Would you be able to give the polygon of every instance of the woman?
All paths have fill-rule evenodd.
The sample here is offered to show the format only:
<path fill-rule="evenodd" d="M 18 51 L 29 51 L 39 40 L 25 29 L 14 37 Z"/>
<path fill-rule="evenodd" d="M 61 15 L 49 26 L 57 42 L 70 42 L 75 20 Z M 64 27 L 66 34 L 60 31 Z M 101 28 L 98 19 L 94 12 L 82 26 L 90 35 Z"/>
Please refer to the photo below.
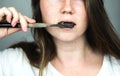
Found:
<path fill-rule="evenodd" d="M 71 22 L 75 24 L 73 28 L 61 28 L 57 27 L 37 28 L 33 29 L 33 32 L 35 40 L 39 49 L 35 50 L 30 49 L 29 45 L 25 47 L 21 45 L 20 46 L 24 47 L 23 50 L 21 48 L 17 48 L 13 49 L 11 48 L 6 50 L 0 54 L 1 62 L 1 76 L 38 76 L 38 72 L 39 72 L 39 76 L 119 76 L 120 64 L 119 60 L 120 58 L 120 41 L 119 39 L 113 30 L 112 24 L 110 22 L 108 18 L 104 9 L 104 5 L 102 0 L 32 0 L 33 16 L 34 20 L 27 17 L 23 15 L 18 12 L 13 8 L 1 8 L 0 11 L 0 19 L 1 21 L 3 16 L 6 16 L 6 20 L 11 23 L 13 27 L 15 26 L 18 21 L 20 21 L 21 25 L 23 31 L 27 31 L 27 24 L 29 23 L 33 23 L 38 22 L 42 22 L 50 24 L 54 24 L 62 21 L 67 22 Z M 1 33 L 1 38 L 11 33 L 19 30 L 21 29 L 7 29 L 7 34 L 6 33 L 5 31 L 4 34 L 1 28 L 2 35 Z M 9 57 L 12 56 L 12 58 Z"/>

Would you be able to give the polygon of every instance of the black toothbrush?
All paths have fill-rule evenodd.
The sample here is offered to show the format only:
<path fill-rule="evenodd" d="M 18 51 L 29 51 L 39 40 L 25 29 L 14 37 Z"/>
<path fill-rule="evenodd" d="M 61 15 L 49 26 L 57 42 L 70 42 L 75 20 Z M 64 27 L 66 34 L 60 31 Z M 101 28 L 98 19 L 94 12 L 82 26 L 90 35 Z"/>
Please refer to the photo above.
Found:
<path fill-rule="evenodd" d="M 62 28 L 70 28 L 74 27 L 75 24 L 71 22 L 64 22 L 62 21 L 57 24 L 52 24 L 40 23 L 28 24 L 28 27 L 33 28 L 42 28 L 54 26 Z M 16 27 L 12 27 L 10 23 L 6 22 L 0 22 L 0 28 L 20 28 L 20 26 L 21 28 L 20 23 L 18 23 L 14 26 Z"/>

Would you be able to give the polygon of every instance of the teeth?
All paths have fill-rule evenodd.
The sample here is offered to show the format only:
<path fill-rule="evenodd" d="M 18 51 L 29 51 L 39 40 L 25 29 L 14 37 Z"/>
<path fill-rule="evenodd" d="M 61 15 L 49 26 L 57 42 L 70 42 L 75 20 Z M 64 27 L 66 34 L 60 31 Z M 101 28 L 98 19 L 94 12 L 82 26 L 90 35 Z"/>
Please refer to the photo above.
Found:
<path fill-rule="evenodd" d="M 62 21 L 57 24 L 60 24 L 61 28 L 73 28 L 75 26 L 73 25 L 77 25 L 73 22 L 68 22 L 67 22 Z"/>

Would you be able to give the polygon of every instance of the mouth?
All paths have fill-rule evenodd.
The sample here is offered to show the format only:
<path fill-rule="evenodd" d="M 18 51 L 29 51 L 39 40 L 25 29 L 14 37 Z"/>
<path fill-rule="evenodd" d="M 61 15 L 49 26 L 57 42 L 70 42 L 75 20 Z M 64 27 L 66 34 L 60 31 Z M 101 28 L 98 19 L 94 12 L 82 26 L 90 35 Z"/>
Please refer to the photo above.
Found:
<path fill-rule="evenodd" d="M 59 27 L 62 28 L 73 28 L 76 24 L 73 22 L 61 21 L 62 22 L 58 22 Z"/>

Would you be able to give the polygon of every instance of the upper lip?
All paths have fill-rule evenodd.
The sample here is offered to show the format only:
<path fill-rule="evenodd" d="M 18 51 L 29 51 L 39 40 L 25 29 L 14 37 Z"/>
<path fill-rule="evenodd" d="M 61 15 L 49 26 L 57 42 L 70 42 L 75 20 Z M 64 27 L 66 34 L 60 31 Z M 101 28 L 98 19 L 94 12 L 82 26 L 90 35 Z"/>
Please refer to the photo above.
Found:
<path fill-rule="evenodd" d="M 76 23 L 74 21 L 70 20 L 62 20 L 57 23 L 62 22 L 71 22 L 75 24 L 76 26 Z"/>

